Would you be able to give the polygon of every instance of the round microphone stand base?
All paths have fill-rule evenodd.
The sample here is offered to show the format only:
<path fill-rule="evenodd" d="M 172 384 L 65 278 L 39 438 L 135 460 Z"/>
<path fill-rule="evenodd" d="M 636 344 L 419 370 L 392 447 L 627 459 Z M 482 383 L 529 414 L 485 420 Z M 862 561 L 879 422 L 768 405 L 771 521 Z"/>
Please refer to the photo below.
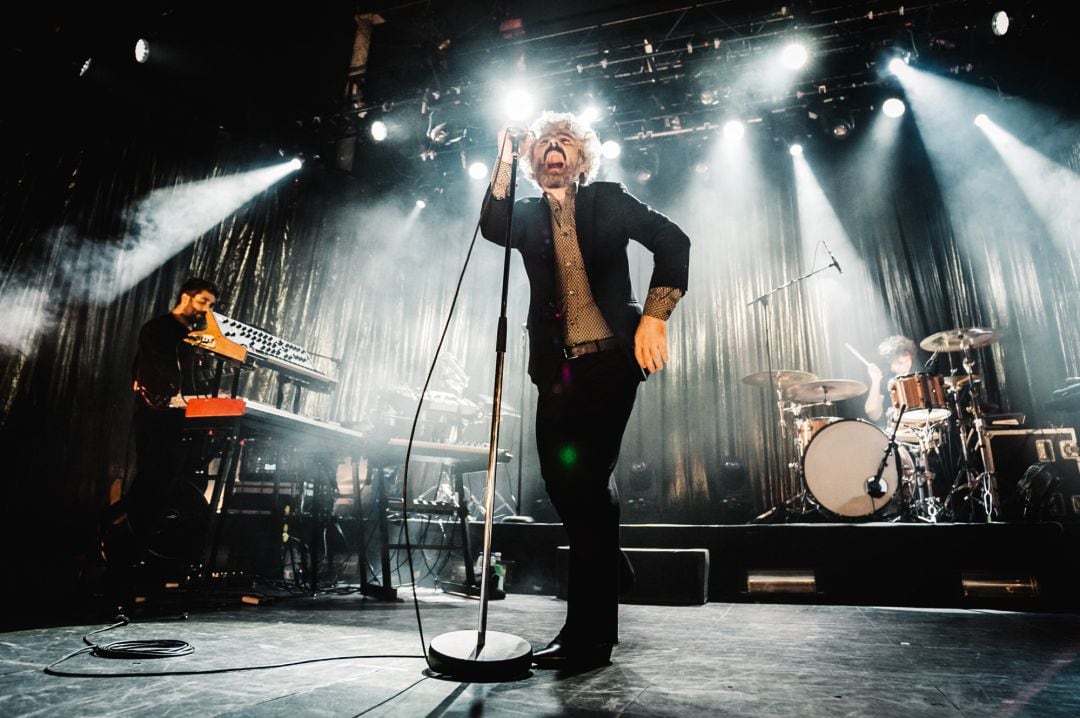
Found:
<path fill-rule="evenodd" d="M 432 670 L 447 677 L 459 680 L 473 682 L 508 681 L 527 676 L 532 662 L 532 649 L 530 644 L 521 638 L 510 634 L 494 631 L 486 631 L 484 647 L 477 653 L 478 634 L 476 630 L 459 630 L 438 635 L 431 642 L 429 649 L 429 664 Z"/>

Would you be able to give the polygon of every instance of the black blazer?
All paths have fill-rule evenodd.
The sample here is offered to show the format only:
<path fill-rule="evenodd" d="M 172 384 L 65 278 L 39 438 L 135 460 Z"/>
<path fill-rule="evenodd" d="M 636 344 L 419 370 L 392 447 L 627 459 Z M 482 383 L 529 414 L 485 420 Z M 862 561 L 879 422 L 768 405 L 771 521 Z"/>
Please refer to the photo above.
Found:
<path fill-rule="evenodd" d="M 686 234 L 671 220 L 630 195 L 621 183 L 597 182 L 579 187 L 575 198 L 577 235 L 591 290 L 600 311 L 628 359 L 637 367 L 633 352 L 634 335 L 642 313 L 641 304 L 633 297 L 627 254 L 628 239 L 635 239 L 654 254 L 654 266 L 649 287 L 672 287 L 686 291 L 690 242 Z M 530 284 L 530 304 L 527 323 L 530 339 L 529 374 L 535 384 L 550 379 L 558 370 L 564 358 L 563 322 L 559 314 L 556 268 L 549 207 L 545 198 L 520 199 L 514 205 L 511 247 L 520 251 Z M 481 211 L 481 229 L 484 237 L 503 247 L 509 200 L 495 200 L 489 192 Z"/>

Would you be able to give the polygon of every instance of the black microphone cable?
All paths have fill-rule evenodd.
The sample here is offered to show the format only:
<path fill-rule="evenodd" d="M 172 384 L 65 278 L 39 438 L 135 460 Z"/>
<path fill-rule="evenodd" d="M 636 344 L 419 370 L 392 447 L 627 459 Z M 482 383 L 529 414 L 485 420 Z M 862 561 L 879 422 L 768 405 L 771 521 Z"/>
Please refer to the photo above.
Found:
<path fill-rule="evenodd" d="M 102 678 L 185 676 L 218 674 L 279 668 L 333 661 L 363 659 L 408 658 L 414 659 L 426 656 L 411 654 L 355 655 L 321 657 L 276 663 L 229 667 L 163 671 L 80 672 L 58 669 L 59 665 L 79 655 L 88 653 L 96 657 L 114 659 L 135 659 L 170 658 L 193 654 L 195 648 L 187 642 L 175 639 L 151 639 L 120 641 L 102 645 L 89 640 L 91 636 L 128 625 L 130 621 L 126 616 L 120 615 L 113 624 L 93 631 L 83 636 L 84 647 L 70 653 L 51 663 L 43 669 L 44 674 L 59 677 Z"/>
<path fill-rule="evenodd" d="M 440 355 L 456 311 L 461 293 L 461 286 L 464 282 L 465 273 L 468 269 L 480 230 L 480 218 L 477 218 L 475 227 L 454 289 L 454 296 L 450 300 L 450 306 L 433 356 L 416 405 L 416 411 L 408 436 L 408 444 L 405 450 L 405 468 L 402 474 L 402 524 L 405 535 L 405 554 L 408 561 L 409 582 L 413 591 L 413 608 L 416 613 L 416 621 L 417 631 L 420 635 L 420 645 L 424 659 L 431 669 L 431 661 L 428 655 L 428 643 L 423 637 L 423 621 L 420 617 L 420 601 L 416 592 L 416 570 L 413 564 L 413 543 L 409 537 L 408 526 L 408 471 L 409 461 L 413 453 L 413 443 L 416 437 L 416 428 L 420 421 L 420 413 L 423 408 L 423 399 L 427 394 Z M 509 132 L 503 138 L 503 142 L 496 159 L 497 163 L 502 156 L 502 151 L 512 139 Z M 492 176 L 493 182 L 498 169 Z M 488 570 L 485 565 L 481 570 Z M 509 236 L 504 240 L 510 242 Z"/>

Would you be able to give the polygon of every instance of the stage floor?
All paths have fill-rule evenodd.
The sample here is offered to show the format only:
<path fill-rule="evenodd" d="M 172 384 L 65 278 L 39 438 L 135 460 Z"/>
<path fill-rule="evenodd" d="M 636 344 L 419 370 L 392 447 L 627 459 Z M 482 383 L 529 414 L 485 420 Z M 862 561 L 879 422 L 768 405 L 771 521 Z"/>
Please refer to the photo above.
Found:
<path fill-rule="evenodd" d="M 427 676 L 409 591 L 399 590 L 404 602 L 384 603 L 354 594 L 282 599 L 253 607 L 232 596 L 215 608 L 191 608 L 187 620 L 167 617 L 181 602 L 158 605 L 159 616 L 136 616 L 131 624 L 93 637 L 96 643 L 149 639 L 180 639 L 196 648 L 184 657 L 140 661 L 77 655 L 56 669 L 98 677 L 59 677 L 45 674 L 42 668 L 80 647 L 82 635 L 100 625 L 43 628 L 5 633 L 0 641 L 0 714 L 7 716 L 382 716 L 549 716 L 572 715 L 684 716 L 1080 716 L 1080 615 L 957 609 L 884 608 L 863 606 L 718 603 L 687 607 L 623 605 L 621 639 L 610 666 L 571 676 L 536 669 L 523 680 L 501 683 L 459 683 Z M 561 626 L 565 603 L 552 597 L 514 594 L 490 604 L 489 628 L 515 634 L 542 646 Z M 424 589 L 420 594 L 425 637 L 476 627 L 477 602 Z M 311 661 L 268 670 L 242 670 L 250 666 Z"/>

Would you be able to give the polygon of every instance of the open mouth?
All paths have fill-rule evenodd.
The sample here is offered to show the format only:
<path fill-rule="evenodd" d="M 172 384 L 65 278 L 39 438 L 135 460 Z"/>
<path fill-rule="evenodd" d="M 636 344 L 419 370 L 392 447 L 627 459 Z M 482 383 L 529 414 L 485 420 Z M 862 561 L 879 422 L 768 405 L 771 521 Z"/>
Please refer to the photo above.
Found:
<path fill-rule="evenodd" d="M 565 165 L 565 157 L 557 150 L 550 150 L 545 157 L 545 168 L 549 171 L 559 171 L 563 169 Z"/>

